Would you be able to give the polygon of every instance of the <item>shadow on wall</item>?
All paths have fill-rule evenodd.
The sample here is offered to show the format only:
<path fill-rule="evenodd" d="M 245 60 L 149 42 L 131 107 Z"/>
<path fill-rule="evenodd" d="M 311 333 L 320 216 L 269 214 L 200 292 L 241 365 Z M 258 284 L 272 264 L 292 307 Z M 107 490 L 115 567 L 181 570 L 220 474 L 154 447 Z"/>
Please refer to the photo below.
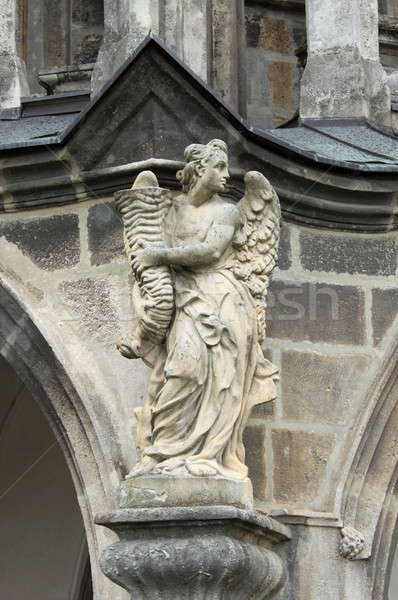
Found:
<path fill-rule="evenodd" d="M 392 565 L 391 576 L 389 587 L 389 591 L 388 600 L 396 600 L 398 597 L 398 546 L 395 551 L 395 554 Z"/>
<path fill-rule="evenodd" d="M 91 577 L 87 569 L 88 554 L 83 524 L 71 477 L 61 450 L 53 433 L 39 407 L 7 362 L 0 358 L 0 374 L 1 390 L 0 413 L 0 533 L 1 544 L 0 571 L 0 597 L 9 600 L 20 600 L 25 597 L 34 600 L 92 600 Z"/>

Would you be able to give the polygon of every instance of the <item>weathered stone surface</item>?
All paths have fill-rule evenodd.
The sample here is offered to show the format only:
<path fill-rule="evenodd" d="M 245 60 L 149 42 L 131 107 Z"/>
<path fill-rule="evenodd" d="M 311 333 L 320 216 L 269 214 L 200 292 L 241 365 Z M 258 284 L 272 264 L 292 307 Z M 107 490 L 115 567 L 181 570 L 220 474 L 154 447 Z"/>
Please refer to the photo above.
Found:
<path fill-rule="evenodd" d="M 341 1 L 324 5 L 321 11 L 318 0 L 307 0 L 306 5 L 307 31 L 308 37 L 308 57 L 301 83 L 301 93 L 300 114 L 302 118 L 365 118 L 378 124 L 391 125 L 390 96 L 386 74 L 379 61 L 377 3 L 372 0 L 352 0 L 349 5 Z"/>
<path fill-rule="evenodd" d="M 122 3 L 115 4 L 114 0 L 104 0 L 105 28 L 104 42 L 100 50 L 93 76 L 93 85 L 95 93 L 108 80 L 143 40 L 150 31 L 161 37 L 169 48 L 173 49 L 182 61 L 190 67 L 202 80 L 207 81 L 210 74 L 214 89 L 220 93 L 228 103 L 238 107 L 241 87 L 245 85 L 245 79 L 240 64 L 240 53 L 242 49 L 241 37 L 243 30 L 243 4 L 238 0 L 214 0 L 210 3 L 206 0 L 197 0 L 193 2 L 180 2 L 176 0 L 143 2 L 139 0 L 129 0 L 127 9 L 129 17 L 125 18 L 126 6 Z"/>
<path fill-rule="evenodd" d="M 322 271 L 342 273 L 361 273 L 371 275 L 383 275 L 387 276 L 394 275 L 397 267 L 397 246 L 393 237 L 379 236 L 366 236 L 323 233 L 319 234 L 301 231 L 300 236 L 301 251 L 300 256 L 302 264 L 309 271 Z"/>
<path fill-rule="evenodd" d="M 274 127 L 279 124 L 287 121 L 298 110 L 298 97 L 299 67 L 296 56 L 296 52 L 305 42 L 305 21 L 304 14 L 293 14 L 285 10 L 281 11 L 278 2 L 275 11 L 268 4 L 252 3 L 245 3 L 246 44 L 246 67 L 248 75 L 247 90 L 247 109 L 250 122 L 262 129 Z"/>
<path fill-rule="evenodd" d="M 283 222 L 281 229 L 278 256 L 278 263 L 277 265 L 280 270 L 285 270 L 290 268 L 292 260 L 291 250 L 290 233 L 290 226 Z"/>
<path fill-rule="evenodd" d="M 265 499 L 266 483 L 265 452 L 265 439 L 266 431 L 264 425 L 249 425 L 245 430 L 243 438 L 246 452 L 246 461 L 249 471 L 249 477 L 253 486 L 254 497 L 258 499 Z"/>
<path fill-rule="evenodd" d="M 207 7 L 211 6 L 208 17 L 212 22 L 210 37 L 212 46 L 211 59 L 211 79 L 212 85 L 221 95 L 228 104 L 237 108 L 241 115 L 246 113 L 246 101 L 244 94 L 246 83 L 246 74 L 242 67 L 242 59 L 244 34 L 243 27 L 244 10 L 242 0 L 212 0 L 211 4 L 207 3 Z M 197 36 L 198 31 L 196 26 L 195 35 L 190 37 L 189 41 L 190 45 Z M 209 36 L 209 28 L 207 24 L 207 36 Z M 185 5 L 191 6 L 192 2 Z M 207 66 L 209 69 L 209 58 Z"/>
<path fill-rule="evenodd" d="M 295 282 L 272 280 L 269 291 L 267 317 L 267 333 L 269 337 L 287 339 L 295 341 L 305 341 L 335 343 L 361 345 L 365 342 L 364 295 L 363 291 L 356 287 L 327 284 L 315 284 L 304 282 L 300 285 Z"/>
<path fill-rule="evenodd" d="M 281 380 L 283 413 L 285 418 L 290 421 L 316 422 L 320 423 L 342 425 L 346 423 L 355 402 L 355 396 L 369 364 L 369 358 L 364 356 L 348 355 L 328 355 L 312 352 L 285 351 L 282 356 Z"/>
<path fill-rule="evenodd" d="M 115 210 L 113 201 L 103 204 L 99 204 L 90 208 L 87 221 L 88 231 L 88 245 L 91 256 L 91 264 L 98 265 L 111 262 L 113 259 L 122 257 L 124 251 L 123 244 L 123 231 L 122 222 L 120 217 Z"/>
<path fill-rule="evenodd" d="M 4 223 L 0 227 L 0 236 L 4 236 L 8 241 L 14 244 L 40 268 L 49 271 L 73 267 L 80 261 L 79 223 L 77 215 L 69 214 Z"/>
<path fill-rule="evenodd" d="M 52 9 L 46 12 L 47 24 L 46 30 L 47 36 L 46 42 L 47 46 L 47 66 L 60 66 L 68 64 L 69 24 L 70 16 L 65 6 L 64 2 L 60 1 L 53 4 Z"/>
<path fill-rule="evenodd" d="M 101 279 L 84 278 L 76 281 L 66 281 L 61 284 L 59 289 L 61 300 L 64 306 L 70 313 L 72 321 L 76 320 L 79 326 L 84 328 L 87 333 L 91 338 L 104 345 L 114 345 L 120 336 L 119 319 L 111 298 L 111 293 L 108 281 Z"/>
<path fill-rule="evenodd" d="M 269 89 L 268 93 L 273 106 L 282 108 L 287 110 L 291 110 L 294 104 L 294 65 L 287 62 L 277 61 L 270 64 L 268 68 L 268 75 Z"/>
<path fill-rule="evenodd" d="M 6 109 L 20 106 L 20 100 L 22 95 L 27 95 L 28 89 L 26 78 L 26 72 L 24 63 L 18 55 L 17 46 L 17 2 L 14 0 L 0 0 L 0 45 L 1 49 L 0 56 L 0 109 Z"/>
<path fill-rule="evenodd" d="M 391 289 L 374 289 L 372 292 L 372 316 L 373 338 L 374 344 L 379 344 L 397 316 L 398 312 L 398 289 L 395 288 Z"/>
<path fill-rule="evenodd" d="M 329 457 L 333 449 L 335 441 L 335 435 L 325 435 L 300 431 L 292 431 L 281 429 L 272 431 L 272 439 L 274 459 L 274 497 L 277 502 L 289 504 L 301 504 L 306 507 L 315 500 L 324 477 Z"/>
<path fill-rule="evenodd" d="M 261 26 L 261 16 L 257 14 L 248 14 L 245 16 L 246 36 L 247 48 L 257 48 L 260 44 L 260 39 L 262 27 Z"/>
<path fill-rule="evenodd" d="M 149 475 L 131 478 L 122 483 L 120 493 L 120 507 L 125 508 L 138 508 L 188 506 L 198 506 L 231 505 L 240 508 L 253 508 L 253 495 L 252 486 L 249 480 L 241 481 L 221 477 L 213 478 L 202 478 L 185 475 L 179 476 L 178 474 L 166 475 L 149 474 Z"/>
<path fill-rule="evenodd" d="M 269 17 L 264 19 L 264 25 L 263 27 L 264 33 L 261 40 L 263 49 L 283 54 L 288 54 L 292 53 L 292 37 L 293 39 L 292 25 L 287 21 L 283 19 L 278 19 Z"/>
<path fill-rule="evenodd" d="M 106 526 L 118 534 L 120 541 L 113 544 L 104 551 L 101 558 L 101 567 L 108 577 L 129 591 L 133 599 L 160 598 L 167 600 L 200 600 L 204 598 L 240 600 L 264 600 L 282 587 L 285 578 L 283 565 L 279 558 L 271 549 L 271 543 L 289 538 L 288 530 L 271 519 L 257 513 L 225 507 L 201 507 L 185 509 L 162 509 L 124 510 L 117 513 L 97 516 L 97 523 Z"/>
<path fill-rule="evenodd" d="M 257 7 L 255 11 L 251 10 L 246 16 L 245 20 L 246 28 L 246 36 L 247 46 L 251 48 L 261 48 L 265 50 L 269 50 L 283 54 L 290 54 L 292 51 L 292 24 L 286 20 L 274 18 L 261 13 Z"/>
<path fill-rule="evenodd" d="M 252 411 L 251 416 L 256 418 L 271 419 L 273 418 L 275 410 L 275 401 L 263 403 L 255 406 Z"/>

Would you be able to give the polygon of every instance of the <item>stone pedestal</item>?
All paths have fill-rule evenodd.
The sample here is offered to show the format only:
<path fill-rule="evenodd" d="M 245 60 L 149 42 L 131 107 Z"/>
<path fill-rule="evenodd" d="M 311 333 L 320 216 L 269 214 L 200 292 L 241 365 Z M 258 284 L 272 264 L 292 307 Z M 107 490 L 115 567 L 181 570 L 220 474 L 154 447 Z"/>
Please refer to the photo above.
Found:
<path fill-rule="evenodd" d="M 236 600 L 263 600 L 269 597 L 284 584 L 284 569 L 281 561 L 273 549 L 274 544 L 289 539 L 289 532 L 287 528 L 266 516 L 251 510 L 243 510 L 230 506 L 188 507 L 136 509 L 123 509 L 113 513 L 98 515 L 96 519 L 97 524 L 105 526 L 118 534 L 119 541 L 106 548 L 101 557 L 101 569 L 110 579 L 127 590 L 135 600 L 201 600 L 205 598 Z"/>
<path fill-rule="evenodd" d="M 123 482 L 120 491 L 120 504 L 121 508 L 156 507 L 197 506 L 230 505 L 239 508 L 253 508 L 253 494 L 250 480 L 239 481 L 220 477 L 206 478 L 201 478 L 190 476 L 178 476 L 168 477 L 161 475 L 134 477 Z"/>

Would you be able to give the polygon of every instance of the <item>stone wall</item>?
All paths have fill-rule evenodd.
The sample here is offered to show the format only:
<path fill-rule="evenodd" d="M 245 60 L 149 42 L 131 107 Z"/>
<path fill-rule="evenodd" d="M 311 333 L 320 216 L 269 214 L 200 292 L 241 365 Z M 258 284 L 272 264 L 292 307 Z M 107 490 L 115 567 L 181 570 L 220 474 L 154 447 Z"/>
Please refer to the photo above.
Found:
<path fill-rule="evenodd" d="M 249 463 L 259 506 L 279 505 L 293 511 L 306 509 L 328 513 L 336 512 L 336 478 L 344 467 L 347 450 L 347 439 L 362 409 L 366 393 L 380 366 L 387 343 L 393 334 L 398 296 L 396 287 L 397 233 L 375 235 L 334 233 L 284 223 L 281 242 L 280 266 L 274 275 L 269 292 L 266 352 L 281 369 L 280 397 L 275 403 L 257 407 L 252 417 L 246 436 Z M 34 311 L 50 318 L 65 344 L 77 349 L 82 356 L 88 350 L 92 359 L 84 359 L 83 373 L 99 368 L 114 393 L 112 405 L 107 407 L 117 423 L 124 414 L 124 430 L 119 432 L 132 452 L 120 466 L 121 474 L 131 467 L 134 459 L 133 444 L 127 442 L 133 431 L 133 407 L 141 404 L 145 393 L 146 371 L 140 361 L 127 361 L 118 356 L 113 344 L 122 336 L 128 335 L 133 318 L 130 296 L 131 280 L 123 253 L 121 224 L 109 198 L 68 208 L 48 209 L 41 212 L 4 215 L 0 230 L 2 267 L 13 285 L 19 286 Z M 92 399 L 100 411 L 101 399 Z M 130 392 L 122 388 L 129 382 Z"/>
<path fill-rule="evenodd" d="M 284 4 L 275 2 L 261 4 L 249 1 L 246 5 L 245 21 L 246 29 L 247 99 L 247 110 L 249 122 L 262 129 L 275 127 L 288 121 L 297 113 L 299 102 L 299 86 L 301 70 L 297 53 L 305 44 L 306 34 L 305 25 L 304 2 L 293 8 L 287 9 Z"/>
<path fill-rule="evenodd" d="M 274 274 L 268 297 L 268 334 L 264 351 L 282 369 L 278 401 L 256 407 L 245 433 L 247 456 L 257 507 L 273 513 L 293 525 L 294 541 L 280 550 L 290 564 L 290 580 L 277 599 L 320 598 L 315 595 L 307 595 L 302 569 L 309 568 L 306 560 L 296 565 L 295 552 L 311 555 L 313 545 L 330 547 L 336 557 L 343 515 L 341 507 L 344 486 L 370 410 L 369 390 L 382 374 L 384 361 L 397 330 L 397 232 L 376 235 L 327 231 L 283 222 L 279 268 Z M 122 227 L 110 197 L 104 197 L 65 207 L 3 214 L 0 230 L 0 268 L 3 281 L 9 286 L 41 329 L 79 393 L 88 412 L 105 461 L 101 467 L 106 495 L 91 483 L 87 489 L 91 504 L 91 513 L 115 507 L 119 482 L 136 461 L 133 408 L 142 405 L 146 392 L 148 371 L 141 361 L 128 361 L 117 354 L 115 342 L 128 335 L 134 320 L 131 298 L 131 278 L 122 245 Z M 107 598 L 104 579 L 94 572 L 95 587 Z M 97 530 L 98 549 L 110 542 Z M 302 595 L 294 595 L 299 584 Z M 364 570 L 363 563 L 355 569 Z"/>
<path fill-rule="evenodd" d="M 293 511 L 309 510 L 337 514 L 339 501 L 337 485 L 347 465 L 348 440 L 363 409 L 367 392 L 382 363 L 384 351 L 396 331 L 395 319 L 398 307 L 398 293 L 396 288 L 398 235 L 394 234 L 367 235 L 326 232 L 284 223 L 282 236 L 280 268 L 274 275 L 269 292 L 268 337 L 266 347 L 274 362 L 281 366 L 281 383 L 280 398 L 272 408 L 257 409 L 251 421 L 247 435 L 251 468 L 254 474 L 262 473 L 261 484 L 257 482 L 257 495 L 262 505 L 277 504 Z"/>

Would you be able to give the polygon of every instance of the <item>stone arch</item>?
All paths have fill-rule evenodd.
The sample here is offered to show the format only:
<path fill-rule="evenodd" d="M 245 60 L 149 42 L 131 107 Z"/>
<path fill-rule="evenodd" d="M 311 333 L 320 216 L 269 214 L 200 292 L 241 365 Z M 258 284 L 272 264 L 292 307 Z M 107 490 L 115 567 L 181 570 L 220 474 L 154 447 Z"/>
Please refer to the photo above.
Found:
<path fill-rule="evenodd" d="M 357 437 L 361 431 L 360 439 L 345 483 L 342 508 L 342 519 L 344 524 L 353 526 L 365 536 L 365 547 L 358 559 L 369 559 L 367 573 L 374 600 L 387 597 L 390 573 L 398 531 L 398 341 L 396 338 L 391 345 L 382 364 L 377 377 L 365 403 L 362 421 L 357 428 Z M 368 405 L 372 407 L 370 415 L 366 415 Z"/>
<path fill-rule="evenodd" d="M 45 338 L 29 314 L 26 308 L 13 291 L 0 281 L 0 354 L 12 367 L 36 400 L 49 421 L 64 455 L 72 476 L 83 519 L 92 566 L 94 593 L 94 598 L 106 598 L 111 589 L 112 598 L 119 598 L 119 594 L 100 572 L 98 565 L 98 556 L 102 546 L 109 543 L 109 537 L 94 526 L 94 513 L 108 506 L 109 488 L 105 479 L 109 469 L 105 468 L 105 459 L 93 424 L 84 404 L 62 364 L 57 358 L 50 344 Z"/>

